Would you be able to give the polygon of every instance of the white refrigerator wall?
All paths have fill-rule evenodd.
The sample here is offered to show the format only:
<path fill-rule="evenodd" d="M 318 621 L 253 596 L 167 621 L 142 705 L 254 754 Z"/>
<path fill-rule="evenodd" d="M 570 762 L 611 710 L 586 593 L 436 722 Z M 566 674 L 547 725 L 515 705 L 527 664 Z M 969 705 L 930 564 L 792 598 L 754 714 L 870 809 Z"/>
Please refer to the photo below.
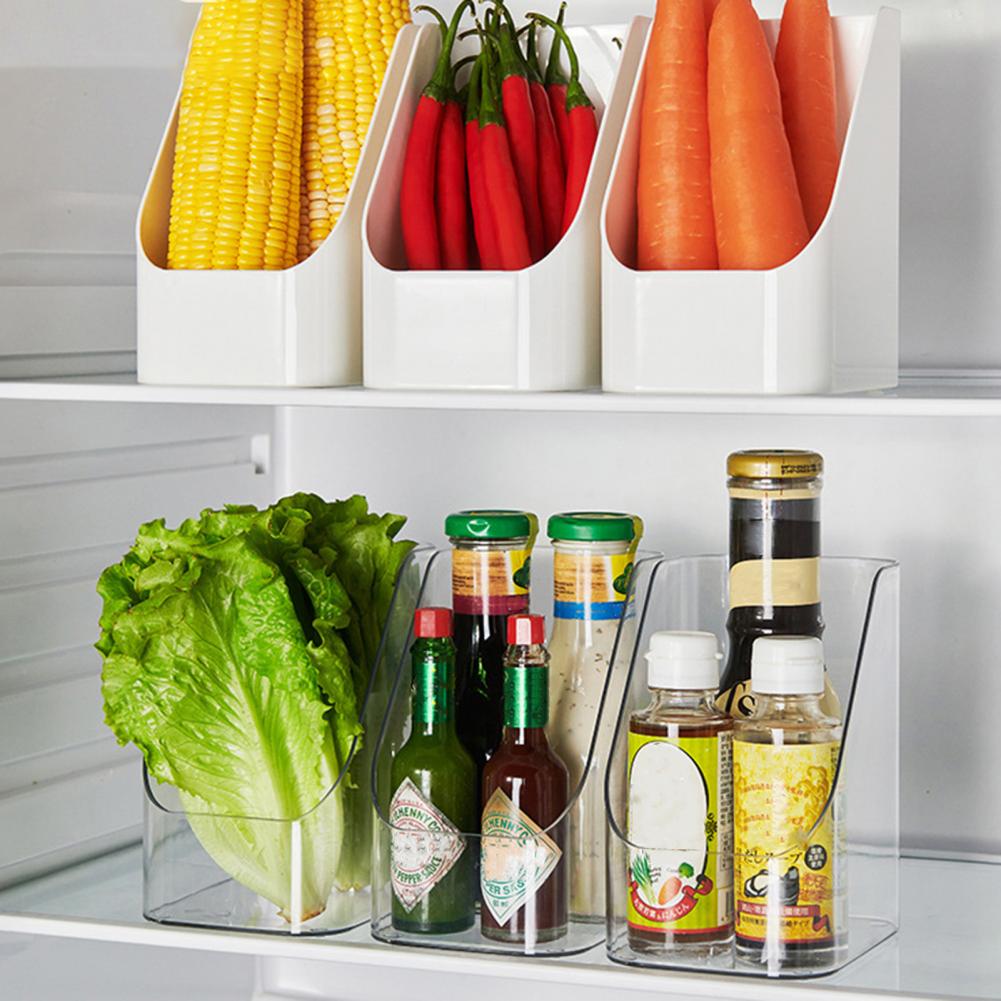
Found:
<path fill-rule="evenodd" d="M 289 409 L 279 419 L 280 434 L 290 447 L 277 474 L 279 488 L 308 489 L 335 496 L 363 491 L 375 507 L 409 514 L 409 537 L 441 544 L 444 514 L 467 507 L 521 507 L 545 517 L 566 509 L 628 510 L 644 517 L 648 545 L 672 555 L 726 552 L 728 525 L 724 458 L 734 448 L 801 447 L 820 450 L 827 462 L 821 521 L 825 554 L 897 558 L 902 566 L 901 624 L 902 838 L 906 850 L 1001 854 L 1001 784 L 994 757 L 1001 678 L 996 650 L 1001 591 L 996 501 L 1001 491 L 1001 465 L 997 460 L 1001 421 L 903 418 L 885 419 L 739 416 L 330 411 Z"/>

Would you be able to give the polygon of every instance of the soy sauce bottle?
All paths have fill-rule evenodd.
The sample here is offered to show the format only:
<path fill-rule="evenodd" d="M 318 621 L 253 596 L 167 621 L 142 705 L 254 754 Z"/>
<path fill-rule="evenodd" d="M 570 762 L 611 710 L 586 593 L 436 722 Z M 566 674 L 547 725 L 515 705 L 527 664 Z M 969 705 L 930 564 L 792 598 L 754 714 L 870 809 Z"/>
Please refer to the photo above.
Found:
<path fill-rule="evenodd" d="M 445 530 L 452 544 L 452 582 L 456 663 L 457 728 L 460 739 L 477 764 L 478 775 L 500 742 L 503 729 L 503 670 L 508 617 L 529 611 L 531 554 L 538 526 L 536 515 L 525 512 L 504 510 L 478 510 L 453 513 L 446 518 Z"/>
<path fill-rule="evenodd" d="M 729 654 L 720 683 L 718 706 L 738 719 L 750 716 L 754 710 L 754 697 L 750 689 L 752 645 L 762 636 L 794 635 L 821 638 L 824 628 L 820 598 L 820 499 L 822 486 L 823 458 L 815 452 L 792 450 L 757 450 L 732 453 L 727 462 L 730 520 L 729 587 L 730 609 L 726 624 L 729 640 Z"/>

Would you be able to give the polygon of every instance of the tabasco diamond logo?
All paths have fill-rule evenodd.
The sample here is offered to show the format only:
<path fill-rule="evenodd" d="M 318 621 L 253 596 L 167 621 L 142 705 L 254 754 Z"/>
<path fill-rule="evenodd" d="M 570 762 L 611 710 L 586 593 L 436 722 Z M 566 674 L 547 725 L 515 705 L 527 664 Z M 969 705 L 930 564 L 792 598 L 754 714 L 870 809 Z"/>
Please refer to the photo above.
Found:
<path fill-rule="evenodd" d="M 394 893 L 407 912 L 411 911 L 453 867 L 465 849 L 464 839 L 449 819 L 424 797 L 414 783 L 408 777 L 398 788 L 391 803 L 389 819 L 392 827 L 391 844 L 391 879 Z"/>
<path fill-rule="evenodd" d="M 502 789 L 497 788 L 483 810 L 481 858 L 481 890 L 484 903 L 501 926 L 540 888 L 555 869 L 562 855 L 560 847 L 525 813 L 518 809 Z"/>

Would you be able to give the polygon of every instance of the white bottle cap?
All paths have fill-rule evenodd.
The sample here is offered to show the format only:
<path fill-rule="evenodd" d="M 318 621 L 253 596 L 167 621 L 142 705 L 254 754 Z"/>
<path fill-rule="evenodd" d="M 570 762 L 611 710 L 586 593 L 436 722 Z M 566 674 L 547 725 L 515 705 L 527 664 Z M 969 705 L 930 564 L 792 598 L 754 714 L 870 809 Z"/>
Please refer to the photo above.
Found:
<path fill-rule="evenodd" d="M 751 692 L 765 694 L 821 694 L 824 690 L 824 652 L 821 640 L 814 637 L 778 636 L 758 638 L 753 644 L 751 662 Z"/>
<path fill-rule="evenodd" d="M 719 662 L 723 656 L 719 653 L 716 636 L 711 633 L 699 632 L 663 631 L 654 633 L 650 639 L 650 647 L 647 653 L 649 687 L 656 689 L 705 690 L 718 688 L 719 679 Z"/>

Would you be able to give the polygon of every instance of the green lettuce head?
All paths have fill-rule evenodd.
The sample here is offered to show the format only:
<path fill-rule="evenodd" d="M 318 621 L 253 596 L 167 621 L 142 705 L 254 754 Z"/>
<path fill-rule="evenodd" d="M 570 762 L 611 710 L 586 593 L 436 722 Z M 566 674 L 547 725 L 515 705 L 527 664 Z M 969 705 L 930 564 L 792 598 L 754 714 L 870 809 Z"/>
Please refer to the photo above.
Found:
<path fill-rule="evenodd" d="M 358 888 L 369 883 L 370 810 L 362 776 L 351 776 L 352 753 L 363 734 L 360 715 L 398 573 L 413 543 L 394 541 L 406 519 L 370 514 L 364 497 L 329 503 L 312 494 L 296 494 L 262 511 L 249 506 L 209 510 L 171 530 L 160 519 L 143 525 L 128 555 L 102 573 L 97 589 L 104 602 L 98 648 L 104 659 L 102 682 L 106 721 L 120 742 L 139 746 L 151 777 L 176 787 L 198 841 L 226 873 L 275 904 L 288 921 L 304 921 L 323 912 L 333 888 Z"/>

